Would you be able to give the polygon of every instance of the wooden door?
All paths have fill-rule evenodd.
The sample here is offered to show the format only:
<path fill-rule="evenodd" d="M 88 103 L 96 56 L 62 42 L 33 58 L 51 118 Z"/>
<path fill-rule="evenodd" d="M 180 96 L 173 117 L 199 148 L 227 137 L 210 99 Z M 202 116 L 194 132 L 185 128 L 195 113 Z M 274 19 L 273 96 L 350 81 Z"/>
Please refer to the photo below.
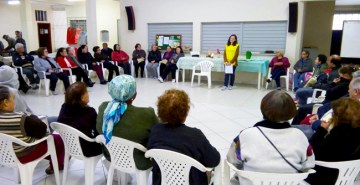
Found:
<path fill-rule="evenodd" d="M 38 23 L 38 33 L 39 43 L 39 47 L 46 47 L 49 53 L 52 53 L 51 33 L 51 30 L 50 23 Z"/>

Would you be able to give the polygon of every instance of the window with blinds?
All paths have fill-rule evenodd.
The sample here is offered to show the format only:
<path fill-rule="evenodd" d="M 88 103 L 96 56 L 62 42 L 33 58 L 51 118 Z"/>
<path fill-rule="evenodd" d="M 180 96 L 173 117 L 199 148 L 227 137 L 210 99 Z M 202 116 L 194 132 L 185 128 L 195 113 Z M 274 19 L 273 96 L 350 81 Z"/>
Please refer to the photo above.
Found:
<path fill-rule="evenodd" d="M 274 51 L 279 50 L 285 51 L 287 31 L 287 21 L 269 21 L 267 22 L 240 22 L 218 23 L 202 23 L 201 50 L 203 52 L 207 52 L 210 50 L 215 51 L 218 49 L 223 51 L 228 39 L 231 34 L 236 34 L 240 45 L 240 49 L 243 53 L 248 50 L 254 52 L 258 52 L 263 53 L 268 50 Z"/>
<path fill-rule="evenodd" d="M 193 24 L 191 23 L 149 23 L 148 26 L 148 48 L 151 48 L 151 44 L 155 44 L 156 35 L 159 34 L 172 34 L 170 35 L 178 34 L 182 36 L 181 46 L 184 48 L 184 46 L 188 46 L 192 49 L 193 39 Z"/>

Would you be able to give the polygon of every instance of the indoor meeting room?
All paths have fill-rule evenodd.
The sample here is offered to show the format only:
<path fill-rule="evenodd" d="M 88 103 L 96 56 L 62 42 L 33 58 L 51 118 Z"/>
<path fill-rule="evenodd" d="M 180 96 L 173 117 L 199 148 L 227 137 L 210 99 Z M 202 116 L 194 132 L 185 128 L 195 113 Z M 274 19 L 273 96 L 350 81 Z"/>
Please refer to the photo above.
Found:
<path fill-rule="evenodd" d="M 0 0 L 0 185 L 7 185 L 268 185 L 360 185 L 360 0 L 183 0 L 179 1 L 159 0 Z"/>

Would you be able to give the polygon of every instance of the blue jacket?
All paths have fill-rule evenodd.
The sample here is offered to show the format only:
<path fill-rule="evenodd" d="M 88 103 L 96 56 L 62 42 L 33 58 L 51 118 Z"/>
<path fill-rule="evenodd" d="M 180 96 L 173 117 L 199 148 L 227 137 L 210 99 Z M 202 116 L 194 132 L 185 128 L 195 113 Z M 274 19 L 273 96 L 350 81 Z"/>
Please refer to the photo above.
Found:
<path fill-rule="evenodd" d="M 48 75 L 50 74 L 49 69 L 53 69 L 53 68 L 46 59 L 42 58 L 36 58 L 34 61 L 34 68 L 38 73 L 39 78 L 45 78 L 44 74 L 39 72 L 45 72 L 46 75 Z M 55 61 L 55 60 L 50 57 L 46 58 L 57 68 L 55 69 L 61 69 L 61 68 Z"/>

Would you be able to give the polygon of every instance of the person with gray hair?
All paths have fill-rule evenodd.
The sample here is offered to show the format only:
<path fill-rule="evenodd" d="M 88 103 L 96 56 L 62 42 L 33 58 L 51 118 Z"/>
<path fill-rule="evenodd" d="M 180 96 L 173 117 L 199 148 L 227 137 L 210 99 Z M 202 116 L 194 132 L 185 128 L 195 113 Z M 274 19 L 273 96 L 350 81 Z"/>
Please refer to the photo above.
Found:
<path fill-rule="evenodd" d="M 37 84 L 39 84 L 40 80 L 39 76 L 38 76 L 36 71 L 35 71 L 33 63 L 34 59 L 35 58 L 27 53 L 26 52 L 23 44 L 19 43 L 18 42 L 15 46 L 16 51 L 13 55 L 12 57 L 13 63 L 14 66 L 18 67 L 22 67 L 22 73 L 26 75 L 30 82 L 32 89 L 37 89 L 39 88 Z"/>
<path fill-rule="evenodd" d="M 4 50 L 7 52 L 13 52 L 14 50 L 14 49 L 16 42 L 14 38 L 12 38 L 8 35 L 3 35 L 3 36 L 2 38 L 7 41 L 8 45 Z"/>

